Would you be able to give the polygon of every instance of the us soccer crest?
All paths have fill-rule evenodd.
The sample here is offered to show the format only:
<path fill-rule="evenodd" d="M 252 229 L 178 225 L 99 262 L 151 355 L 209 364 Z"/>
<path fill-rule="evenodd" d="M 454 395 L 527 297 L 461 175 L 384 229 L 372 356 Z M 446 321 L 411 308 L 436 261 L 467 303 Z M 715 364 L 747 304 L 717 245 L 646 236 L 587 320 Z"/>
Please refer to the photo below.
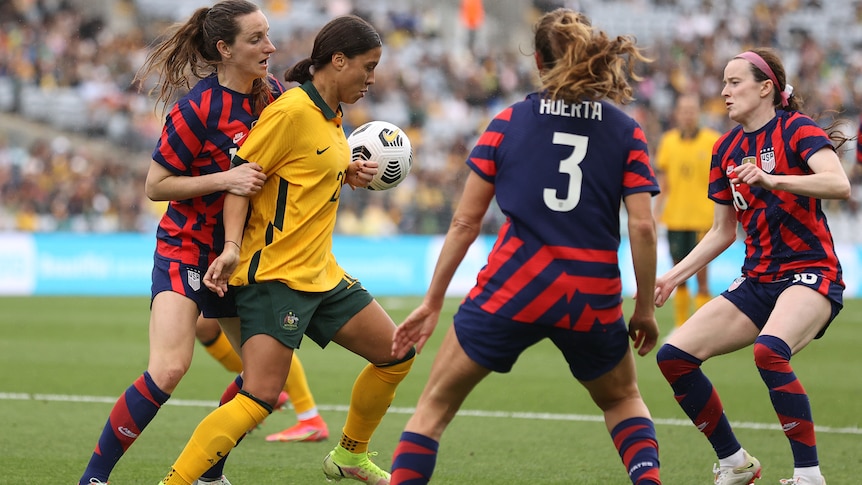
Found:
<path fill-rule="evenodd" d="M 761 149 L 760 156 L 761 169 L 768 173 L 772 173 L 775 168 L 776 164 L 774 151 L 773 147 Z"/>
<path fill-rule="evenodd" d="M 190 267 L 187 271 L 187 281 L 190 288 L 195 291 L 199 291 L 201 284 L 201 276 L 199 270 Z"/>

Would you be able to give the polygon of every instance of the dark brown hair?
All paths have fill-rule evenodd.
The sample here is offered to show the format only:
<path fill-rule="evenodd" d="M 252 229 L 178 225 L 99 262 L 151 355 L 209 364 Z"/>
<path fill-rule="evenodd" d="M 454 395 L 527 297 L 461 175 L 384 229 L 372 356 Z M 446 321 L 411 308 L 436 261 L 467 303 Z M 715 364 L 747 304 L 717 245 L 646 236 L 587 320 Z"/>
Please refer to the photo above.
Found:
<path fill-rule="evenodd" d="M 152 91 L 158 90 L 158 102 L 164 103 L 164 108 L 173 100 L 178 89 L 191 89 L 190 78 L 202 79 L 216 72 L 222 58 L 216 46 L 220 40 L 232 46 L 241 30 L 237 18 L 261 10 L 258 6 L 246 0 L 224 0 L 210 7 L 198 8 L 185 23 L 176 25 L 172 34 L 156 46 L 148 56 L 145 63 L 136 75 L 135 82 L 141 82 L 155 71 L 159 74 L 159 83 Z M 269 82 L 264 78 L 254 80 L 252 88 L 252 105 L 254 114 L 259 114 L 272 98 Z"/>
<path fill-rule="evenodd" d="M 800 111 L 804 102 L 798 95 L 794 93 L 790 95 L 787 101 L 787 106 L 782 106 L 783 99 L 781 95 L 787 85 L 786 72 L 778 55 L 772 49 L 766 48 L 753 48 L 748 50 L 754 53 L 766 62 L 769 67 L 773 72 L 778 83 L 773 89 L 773 106 L 787 111 Z M 756 81 L 760 82 L 770 80 L 769 75 L 750 62 L 750 69 Z"/>
<path fill-rule="evenodd" d="M 787 111 L 801 111 L 804 101 L 796 92 L 791 93 L 787 101 L 787 106 L 782 106 L 782 98 L 781 94 L 787 86 L 786 72 L 778 54 L 773 49 L 760 47 L 749 49 L 749 51 L 753 52 L 762 58 L 773 72 L 779 85 L 773 87 L 773 107 Z M 836 149 L 841 147 L 844 143 L 853 139 L 852 137 L 847 137 L 839 127 L 845 123 L 842 119 L 837 119 L 824 128 Z M 759 82 L 770 80 L 769 75 L 765 73 L 753 64 L 749 62 L 750 68 L 755 80 Z M 815 120 L 821 116 L 816 116 Z"/>
<path fill-rule="evenodd" d="M 298 62 L 285 72 L 284 78 L 286 82 L 296 82 L 301 84 L 313 78 L 312 69 L 319 69 L 330 63 L 334 54 L 340 52 L 348 58 L 352 58 L 382 45 L 381 39 L 378 33 L 372 25 L 360 17 L 353 15 L 346 15 L 334 19 L 327 23 L 319 32 L 315 38 L 311 56 Z"/>

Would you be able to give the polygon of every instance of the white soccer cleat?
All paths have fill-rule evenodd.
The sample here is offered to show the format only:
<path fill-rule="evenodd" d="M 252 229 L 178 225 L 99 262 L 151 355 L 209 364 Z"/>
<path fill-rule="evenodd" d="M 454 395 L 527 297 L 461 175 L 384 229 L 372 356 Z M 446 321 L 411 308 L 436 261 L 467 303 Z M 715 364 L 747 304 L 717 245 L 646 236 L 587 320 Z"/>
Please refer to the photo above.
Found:
<path fill-rule="evenodd" d="M 196 480 L 192 485 L 232 485 L 223 474 L 221 477 L 213 481 L 205 481 L 201 479 Z"/>
<path fill-rule="evenodd" d="M 780 482 L 783 485 L 826 485 L 825 477 L 821 476 L 819 481 L 814 481 L 817 479 L 811 479 L 807 477 L 798 476 L 791 479 L 781 479 Z"/>
<path fill-rule="evenodd" d="M 750 485 L 761 477 L 762 469 L 760 462 L 746 451 L 743 450 L 745 460 L 744 464 L 736 467 L 728 468 L 721 468 L 715 465 L 713 469 L 715 485 Z"/>

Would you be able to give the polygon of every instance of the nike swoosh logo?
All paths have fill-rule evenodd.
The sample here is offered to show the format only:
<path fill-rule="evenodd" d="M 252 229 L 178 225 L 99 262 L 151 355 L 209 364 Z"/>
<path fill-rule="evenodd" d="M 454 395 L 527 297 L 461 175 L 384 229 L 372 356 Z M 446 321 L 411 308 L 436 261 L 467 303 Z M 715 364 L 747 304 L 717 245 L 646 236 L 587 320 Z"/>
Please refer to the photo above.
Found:
<path fill-rule="evenodd" d="M 322 154 L 330 148 L 329 146 L 325 148 L 321 150 L 322 149 L 317 149 L 316 151 L 317 155 L 321 155 Z"/>
<path fill-rule="evenodd" d="M 784 432 L 790 431 L 799 425 L 799 422 L 791 422 L 783 425 L 782 428 Z"/>
<path fill-rule="evenodd" d="M 388 143 L 393 143 L 398 137 L 399 131 L 401 130 L 395 130 L 394 132 L 388 133 L 384 132 L 383 135 L 384 140 Z"/>

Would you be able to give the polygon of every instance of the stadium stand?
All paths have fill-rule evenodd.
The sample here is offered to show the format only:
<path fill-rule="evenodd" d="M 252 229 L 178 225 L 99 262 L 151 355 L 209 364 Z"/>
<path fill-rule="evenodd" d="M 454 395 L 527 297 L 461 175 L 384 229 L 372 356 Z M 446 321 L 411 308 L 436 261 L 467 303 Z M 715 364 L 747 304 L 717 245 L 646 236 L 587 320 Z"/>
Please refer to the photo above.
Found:
<path fill-rule="evenodd" d="M 637 88 L 637 100 L 626 108 L 643 126 L 652 147 L 669 123 L 673 98 L 681 91 L 698 90 L 707 103 L 707 123 L 722 131 L 729 125 L 720 96 L 721 70 L 729 57 L 753 45 L 768 45 L 781 50 L 792 83 L 805 97 L 806 113 L 845 118 L 847 134 L 856 134 L 862 101 L 862 0 L 620 0 L 506 0 L 486 2 L 486 23 L 471 37 L 458 22 L 458 0 L 390 4 L 368 0 L 269 0 L 260 2 L 270 19 L 272 39 L 278 48 L 271 71 L 278 76 L 296 60 L 294 52 L 305 52 L 317 27 L 336 14 L 354 12 L 370 19 L 384 35 L 386 47 L 370 97 L 347 109 L 346 130 L 372 119 L 386 119 L 407 129 L 416 150 L 416 170 L 400 188 L 383 194 L 359 190 L 345 195 L 338 230 L 343 233 L 444 233 L 465 172 L 463 160 L 478 133 L 498 109 L 533 89 L 530 26 L 539 11 L 563 5 L 581 9 L 611 35 L 634 35 L 654 59 Z M 130 85 L 150 43 L 165 26 L 188 15 L 205 1 L 113 0 L 94 2 L 69 0 L 52 2 L 0 2 L 0 113 L 9 130 L 0 131 L 0 231 L 151 231 L 163 206 L 149 202 L 143 195 L 143 178 L 161 124 L 150 98 Z M 837 238 L 859 239 L 857 201 L 829 206 Z M 501 222 L 501 214 L 491 213 L 485 231 L 494 232 Z M 842 153 L 849 172 L 853 167 L 854 152 Z M 854 170 L 854 184 L 862 181 Z"/>

